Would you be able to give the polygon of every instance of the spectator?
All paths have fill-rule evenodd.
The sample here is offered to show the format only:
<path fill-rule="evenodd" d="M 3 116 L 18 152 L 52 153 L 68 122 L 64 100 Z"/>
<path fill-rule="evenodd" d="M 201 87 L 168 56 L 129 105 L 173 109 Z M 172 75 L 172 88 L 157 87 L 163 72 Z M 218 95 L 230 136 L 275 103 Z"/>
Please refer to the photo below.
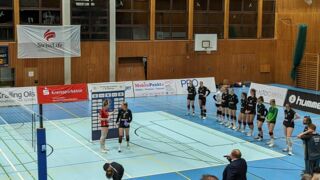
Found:
<path fill-rule="evenodd" d="M 208 174 L 206 174 L 202 176 L 201 180 L 218 180 L 218 178 L 216 176 Z"/>
<path fill-rule="evenodd" d="M 240 157 L 242 156 L 240 150 L 236 149 L 233 149 L 230 155 L 226 156 L 227 158 L 230 162 L 230 164 L 225 167 L 223 174 L 223 180 L 246 180 L 247 166 L 247 165 L 246 161 L 242 158 Z"/>
<path fill-rule="evenodd" d="M 110 163 L 105 163 L 103 167 L 103 168 L 106 173 L 106 177 L 109 179 L 117 180 L 121 180 L 123 176 L 124 172 L 124 169 L 122 165 L 118 163 L 114 162 Z"/>
<path fill-rule="evenodd" d="M 316 136 L 316 126 L 313 124 L 309 124 L 308 127 L 308 129 L 302 133 L 298 135 L 298 138 L 302 139 L 304 143 L 305 153 L 304 152 L 305 156 L 304 158 L 305 160 L 305 173 L 312 174 L 313 174 L 314 168 L 318 167 L 319 160 L 318 160 L 317 156 L 320 156 L 316 153 L 320 152 L 316 144 L 314 144 L 313 140 L 313 136 Z"/>

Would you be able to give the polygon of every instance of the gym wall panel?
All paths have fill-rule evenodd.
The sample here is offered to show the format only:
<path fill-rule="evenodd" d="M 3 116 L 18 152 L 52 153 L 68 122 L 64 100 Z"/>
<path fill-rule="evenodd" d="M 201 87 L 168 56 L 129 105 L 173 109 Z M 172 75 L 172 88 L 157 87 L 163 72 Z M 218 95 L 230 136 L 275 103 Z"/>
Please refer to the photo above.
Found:
<path fill-rule="evenodd" d="M 106 41 L 81 41 L 81 57 L 72 58 L 72 67 L 71 74 L 72 83 L 88 83 L 101 82 L 105 82 L 109 81 L 109 43 Z"/>
<path fill-rule="evenodd" d="M 15 68 L 15 86 L 24 86 L 43 85 L 47 85 L 64 84 L 64 65 L 63 58 L 59 58 L 37 59 L 17 59 L 17 43 L 9 43 L 9 53 L 10 67 Z M 38 77 L 31 81 L 29 80 L 34 78 L 28 77 L 25 71 L 25 68 L 33 69 L 36 77 Z"/>
<path fill-rule="evenodd" d="M 307 41 L 306 45 L 305 54 L 319 54 L 320 52 L 320 1 L 313 1 L 313 5 L 309 6 L 302 0 L 282 0 L 277 2 L 277 15 L 278 19 L 276 23 L 277 28 L 276 34 L 277 40 L 276 47 L 275 70 L 274 78 L 275 82 L 284 84 L 295 85 L 295 82 L 291 80 L 290 75 L 292 64 L 292 59 L 294 52 L 295 44 L 297 36 L 298 24 L 308 24 Z"/>
<path fill-rule="evenodd" d="M 275 46 L 276 42 L 273 40 L 218 40 L 218 51 L 210 53 L 209 55 L 204 52 L 193 52 L 193 42 L 187 41 L 179 41 L 127 42 L 117 42 L 117 57 L 148 57 L 148 79 L 184 78 L 189 77 L 201 77 L 214 76 L 218 82 L 222 82 L 223 79 L 228 78 L 231 82 L 247 80 L 264 83 L 273 82 L 273 70 L 275 54 Z M 266 64 L 270 65 L 271 69 L 271 73 L 261 73 L 259 67 Z"/>

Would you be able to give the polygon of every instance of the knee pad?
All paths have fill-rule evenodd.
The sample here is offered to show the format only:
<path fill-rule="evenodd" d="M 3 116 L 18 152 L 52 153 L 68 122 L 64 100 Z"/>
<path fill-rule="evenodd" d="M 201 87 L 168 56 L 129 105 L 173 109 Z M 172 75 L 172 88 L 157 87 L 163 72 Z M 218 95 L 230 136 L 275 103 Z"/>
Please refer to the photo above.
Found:
<path fill-rule="evenodd" d="M 261 131 L 262 131 L 262 128 L 259 127 L 258 130 Z"/>
<path fill-rule="evenodd" d="M 246 120 L 245 122 L 244 120 L 243 125 L 247 125 Z"/>
<path fill-rule="evenodd" d="M 253 122 L 249 122 L 248 124 L 249 126 L 253 126 L 255 124 Z"/>
<path fill-rule="evenodd" d="M 271 137 L 273 134 L 273 132 L 270 131 L 269 134 Z"/>
<path fill-rule="evenodd" d="M 238 119 L 238 123 L 241 124 L 243 122 L 239 120 Z"/>
<path fill-rule="evenodd" d="M 195 106 L 193 105 L 192 104 L 192 108 L 195 109 Z"/>
<path fill-rule="evenodd" d="M 128 134 L 126 137 L 126 141 L 129 142 L 130 138 Z"/>
<path fill-rule="evenodd" d="M 190 105 L 187 105 L 187 108 L 190 109 Z"/>
<path fill-rule="evenodd" d="M 118 141 L 121 145 L 122 142 L 122 138 L 124 137 L 120 136 L 119 137 Z"/>
<path fill-rule="evenodd" d="M 222 113 L 222 116 L 225 117 L 225 113 Z"/>

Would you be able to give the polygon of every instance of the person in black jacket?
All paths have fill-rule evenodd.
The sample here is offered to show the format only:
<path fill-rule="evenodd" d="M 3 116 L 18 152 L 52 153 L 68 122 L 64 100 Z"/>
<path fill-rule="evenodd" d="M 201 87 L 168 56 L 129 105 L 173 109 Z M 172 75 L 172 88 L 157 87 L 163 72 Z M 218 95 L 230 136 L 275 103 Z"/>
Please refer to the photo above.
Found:
<path fill-rule="evenodd" d="M 233 149 L 230 155 L 226 156 L 229 161 L 230 161 L 230 164 L 225 167 L 223 174 L 223 180 L 245 180 L 247 179 L 246 175 L 247 171 L 247 165 L 246 161 L 242 158 L 240 157 L 242 156 L 240 150 L 236 149 Z"/>
<path fill-rule="evenodd" d="M 187 101 L 187 111 L 188 109 L 187 115 L 190 115 L 190 107 L 192 107 L 192 116 L 196 115 L 195 114 L 195 107 L 194 103 L 195 99 L 197 92 L 196 94 L 196 89 L 191 80 L 189 80 L 188 83 L 187 92 L 188 90 Z"/>
<path fill-rule="evenodd" d="M 199 100 L 199 104 L 201 112 L 201 119 L 205 120 L 206 118 L 206 112 L 207 114 L 206 105 L 206 97 L 210 94 L 210 90 L 205 86 L 204 85 L 202 81 L 200 81 L 200 88 L 199 86 L 198 91 L 199 97 L 198 95 Z"/>
<path fill-rule="evenodd" d="M 117 180 L 121 180 L 124 174 L 124 169 L 122 165 L 118 163 L 114 162 L 110 163 L 105 163 L 103 167 L 103 168 L 106 173 L 106 177 L 109 179 Z"/>
<path fill-rule="evenodd" d="M 262 141 L 263 139 L 263 131 L 262 127 L 265 120 L 266 116 L 268 113 L 268 111 L 263 103 L 264 103 L 264 99 L 261 95 L 258 99 L 257 112 L 257 122 L 258 132 L 259 132 L 257 137 L 254 138 L 258 140 L 258 141 Z"/>
<path fill-rule="evenodd" d="M 119 147 L 118 152 L 121 152 L 121 147 L 122 139 L 124 135 L 124 131 L 125 131 L 127 144 L 127 147 L 129 147 L 129 134 L 130 124 L 132 120 L 132 113 L 130 109 L 128 109 L 128 105 L 125 101 L 123 104 L 122 102 L 121 108 L 119 111 L 116 122 L 119 126 Z"/>

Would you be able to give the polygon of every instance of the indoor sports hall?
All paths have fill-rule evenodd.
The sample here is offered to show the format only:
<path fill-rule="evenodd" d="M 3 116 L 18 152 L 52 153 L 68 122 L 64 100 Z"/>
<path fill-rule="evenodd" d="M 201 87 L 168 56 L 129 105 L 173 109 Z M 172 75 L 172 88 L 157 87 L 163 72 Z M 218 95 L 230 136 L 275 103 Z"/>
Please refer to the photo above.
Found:
<path fill-rule="evenodd" d="M 174 180 L 320 180 L 320 11 L 320 0 L 0 0 L 0 180 L 101 180 L 105 179 Z"/>

